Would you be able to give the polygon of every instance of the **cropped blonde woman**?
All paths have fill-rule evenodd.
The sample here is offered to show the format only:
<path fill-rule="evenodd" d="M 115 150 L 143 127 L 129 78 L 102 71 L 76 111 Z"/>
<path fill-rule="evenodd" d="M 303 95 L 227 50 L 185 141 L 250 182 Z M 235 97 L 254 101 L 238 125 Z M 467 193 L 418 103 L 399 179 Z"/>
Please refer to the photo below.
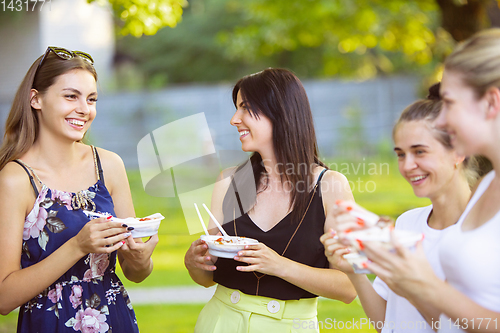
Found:
<path fill-rule="evenodd" d="M 415 101 L 404 110 L 393 129 L 394 149 L 397 156 L 400 173 L 411 186 L 416 196 L 430 198 L 431 205 L 410 210 L 398 217 L 394 229 L 422 233 L 424 237 L 422 245 L 426 257 L 435 273 L 440 279 L 444 279 L 444 273 L 439 262 L 438 246 L 441 239 L 451 226 L 455 224 L 463 211 L 470 197 L 471 188 L 477 181 L 476 162 L 474 158 L 465 158 L 452 148 L 450 134 L 436 128 L 435 123 L 440 113 L 442 103 L 439 99 L 439 83 L 430 88 L 428 99 Z M 366 313 L 377 329 L 383 333 L 402 332 L 433 332 L 433 322 L 426 323 L 426 309 L 417 308 L 407 300 L 394 292 L 378 277 L 372 284 L 365 274 L 355 274 L 352 268 L 342 256 L 350 251 L 342 244 L 332 237 L 330 232 L 321 237 L 329 260 L 339 269 L 345 272 L 353 283 Z M 354 217 L 346 212 L 343 216 L 343 223 L 351 223 L 350 229 L 357 225 Z M 355 207 L 355 203 L 350 203 L 350 207 Z"/>
<path fill-rule="evenodd" d="M 492 162 L 493 170 L 482 179 L 457 223 L 447 231 L 440 243 L 439 256 L 446 282 L 436 277 L 425 258 L 418 253 L 414 254 L 400 247 L 396 256 L 366 243 L 366 251 L 374 263 L 368 267 L 391 288 L 407 298 L 414 304 L 419 304 L 431 312 L 432 317 L 441 319 L 434 328 L 441 332 L 500 332 L 500 148 L 500 29 L 492 29 L 477 33 L 458 47 L 446 60 L 441 89 L 443 108 L 437 124 L 450 134 L 453 145 L 458 152 L 465 155 L 484 155 Z"/>

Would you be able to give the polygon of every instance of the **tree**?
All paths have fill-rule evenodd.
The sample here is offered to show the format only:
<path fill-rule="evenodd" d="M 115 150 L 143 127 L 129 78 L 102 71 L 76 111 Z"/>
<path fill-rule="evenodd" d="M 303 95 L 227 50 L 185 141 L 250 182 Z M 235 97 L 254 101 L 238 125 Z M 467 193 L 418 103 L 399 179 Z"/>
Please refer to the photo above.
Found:
<path fill-rule="evenodd" d="M 452 50 L 455 43 L 490 25 L 488 13 L 497 8 L 495 0 L 349 0 L 250 0 L 242 1 L 232 0 L 235 8 L 246 14 L 240 25 L 231 31 L 223 33 L 225 44 L 230 54 L 237 58 L 248 58 L 291 52 L 301 47 L 318 49 L 322 54 L 324 66 L 321 74 L 325 76 L 339 75 L 366 78 L 380 74 L 413 70 L 429 72 Z"/>
<path fill-rule="evenodd" d="M 143 34 L 152 35 L 156 34 L 159 29 L 168 26 L 174 28 L 181 19 L 183 11 L 183 7 L 187 6 L 187 0 L 87 0 L 89 3 L 96 2 L 104 6 L 108 1 L 111 6 L 122 35 L 132 35 L 138 37 L 142 36 Z"/>
<path fill-rule="evenodd" d="M 449 32 L 456 41 L 461 41 L 467 39 L 475 33 L 490 26 L 489 18 L 487 12 L 487 8 L 491 13 L 495 8 L 495 0 L 436 0 L 441 12 L 441 24 L 444 29 Z"/>
<path fill-rule="evenodd" d="M 227 12 L 226 6 L 227 0 L 191 0 L 183 15 L 183 19 L 175 29 L 162 29 L 153 36 L 145 36 L 138 38 L 127 36 L 118 40 L 117 45 L 117 51 L 118 67 L 123 67 L 120 71 L 129 67 L 127 63 L 133 63 L 143 78 L 145 85 L 151 88 L 160 87 L 170 83 L 205 82 L 218 82 L 226 80 L 233 80 L 239 77 L 262 68 L 263 64 L 257 61 L 250 64 L 242 60 L 233 60 L 226 57 L 224 47 L 218 42 L 217 35 L 221 30 L 230 30 L 236 27 L 242 15 Z M 268 66 L 277 64 L 267 62 Z"/>

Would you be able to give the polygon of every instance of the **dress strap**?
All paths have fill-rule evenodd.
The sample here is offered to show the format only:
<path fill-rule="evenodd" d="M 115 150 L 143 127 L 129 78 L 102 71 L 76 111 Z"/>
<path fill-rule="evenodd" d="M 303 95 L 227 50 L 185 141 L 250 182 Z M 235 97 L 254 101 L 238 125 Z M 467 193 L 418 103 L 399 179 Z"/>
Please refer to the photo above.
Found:
<path fill-rule="evenodd" d="M 12 161 L 18 164 L 25 170 L 28 175 L 30 179 L 31 184 L 33 188 L 37 198 L 38 198 L 39 194 L 39 192 L 36 185 L 33 177 L 32 174 L 35 175 L 35 176 L 42 186 L 43 184 L 32 168 L 19 159 L 15 160 Z M 29 169 L 30 171 L 27 170 Z"/>
<path fill-rule="evenodd" d="M 240 211 L 241 215 L 243 215 L 245 214 L 243 209 L 240 197 L 238 192 L 237 189 L 234 179 L 234 174 L 231 179 L 231 184 L 233 187 Z"/>
<path fill-rule="evenodd" d="M 100 158 L 95 147 L 91 145 L 93 154 L 95 167 L 96 169 L 96 174 L 99 181 L 100 179 L 103 184 L 104 184 L 104 179 L 103 172 L 100 160 Z"/>
<path fill-rule="evenodd" d="M 318 177 L 316 184 L 319 184 L 324 174 L 327 170 L 328 169 L 324 168 Z"/>

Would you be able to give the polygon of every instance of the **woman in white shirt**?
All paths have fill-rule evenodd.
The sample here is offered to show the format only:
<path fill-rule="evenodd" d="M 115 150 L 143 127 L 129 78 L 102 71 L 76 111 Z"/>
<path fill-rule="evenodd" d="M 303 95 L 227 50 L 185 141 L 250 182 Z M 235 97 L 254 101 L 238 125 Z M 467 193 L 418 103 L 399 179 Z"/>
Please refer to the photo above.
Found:
<path fill-rule="evenodd" d="M 409 183 L 418 197 L 428 197 L 433 205 L 410 210 L 401 215 L 396 222 L 396 229 L 413 231 L 424 234 L 423 247 L 425 254 L 437 276 L 444 280 L 444 274 L 439 264 L 437 246 L 445 230 L 456 222 L 465 207 L 470 196 L 470 185 L 474 184 L 477 178 L 475 159 L 465 159 L 452 148 L 450 136 L 444 131 L 436 129 L 434 125 L 440 111 L 442 103 L 439 99 L 439 83 L 430 88 L 428 99 L 416 101 L 405 109 L 394 127 L 393 135 L 400 173 Z M 433 332 L 432 327 L 412 304 L 389 289 L 383 281 L 377 278 L 372 286 L 365 274 L 355 274 L 352 268 L 342 256 L 349 251 L 335 239 L 331 233 L 327 233 L 320 238 L 325 246 L 325 252 L 331 263 L 347 274 L 357 291 L 365 312 L 379 332 Z M 363 209 L 353 203 L 348 203 L 354 209 Z M 351 216 L 347 214 L 345 222 L 349 223 Z"/>
<path fill-rule="evenodd" d="M 413 253 L 399 246 L 396 256 L 370 244 L 366 244 L 366 252 L 374 262 L 368 268 L 386 282 L 389 287 L 420 307 L 428 309 L 434 318 L 440 315 L 440 322 L 434 328 L 441 332 L 500 332 L 500 243 L 497 239 L 500 235 L 500 176 L 496 174 L 500 167 L 500 29 L 491 29 L 477 33 L 458 47 L 446 60 L 440 93 L 443 101 L 443 110 L 436 123 L 450 134 L 453 145 L 459 153 L 466 155 L 483 155 L 492 162 L 493 170 L 484 177 L 459 220 L 444 236 L 440 243 L 439 257 L 447 281 L 442 281 L 434 273 L 420 252 Z"/>

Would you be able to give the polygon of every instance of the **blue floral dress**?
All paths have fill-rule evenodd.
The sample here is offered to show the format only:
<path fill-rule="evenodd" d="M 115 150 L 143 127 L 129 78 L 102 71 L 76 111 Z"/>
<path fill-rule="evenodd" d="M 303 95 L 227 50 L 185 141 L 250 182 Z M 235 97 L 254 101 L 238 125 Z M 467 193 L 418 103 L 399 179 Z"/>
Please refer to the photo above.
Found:
<path fill-rule="evenodd" d="M 91 253 L 83 257 L 60 278 L 34 298 L 20 307 L 17 331 L 22 333 L 47 332 L 122 333 L 139 332 L 135 315 L 127 293 L 115 272 L 117 252 L 109 254 L 99 254 Z M 82 210 L 88 203 L 87 208 L 95 208 L 96 212 L 114 214 L 114 207 L 111 196 L 105 186 L 101 167 L 97 151 L 92 146 L 98 181 L 88 189 L 77 193 L 72 193 L 49 189 L 40 180 L 29 166 L 18 160 L 17 162 L 23 166 L 30 177 L 34 190 L 38 194 L 33 208 L 26 218 L 24 224 L 21 266 L 25 268 L 37 263 L 46 258 L 72 237 L 76 235 L 89 220 Z M 39 193 L 31 175 L 28 168 L 41 184 L 41 189 Z M 83 198 L 92 201 L 87 203 L 78 202 Z"/>

